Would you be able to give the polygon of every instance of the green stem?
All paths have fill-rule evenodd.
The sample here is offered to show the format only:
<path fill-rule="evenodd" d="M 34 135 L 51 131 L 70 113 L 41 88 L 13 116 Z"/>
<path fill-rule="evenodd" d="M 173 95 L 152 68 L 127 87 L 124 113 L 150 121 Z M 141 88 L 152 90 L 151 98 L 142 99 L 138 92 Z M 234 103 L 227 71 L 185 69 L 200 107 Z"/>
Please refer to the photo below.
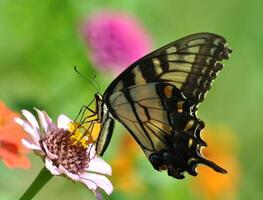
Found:
<path fill-rule="evenodd" d="M 53 176 L 48 170 L 44 167 L 40 172 L 33 182 L 23 195 L 19 200 L 29 200 L 34 198 L 34 197 L 41 189 Z"/>

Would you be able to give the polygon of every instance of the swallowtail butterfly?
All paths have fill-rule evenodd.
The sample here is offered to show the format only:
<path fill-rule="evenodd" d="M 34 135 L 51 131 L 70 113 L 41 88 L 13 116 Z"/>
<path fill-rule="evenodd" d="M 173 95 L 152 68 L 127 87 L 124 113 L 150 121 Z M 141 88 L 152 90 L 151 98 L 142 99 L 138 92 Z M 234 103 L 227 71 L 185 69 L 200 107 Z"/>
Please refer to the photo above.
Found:
<path fill-rule="evenodd" d="M 212 33 L 198 33 L 187 36 L 169 44 L 147 55 L 135 62 L 124 71 L 111 83 L 102 96 L 98 93 L 95 95 L 96 107 L 94 114 L 101 127 L 96 146 L 97 153 L 102 156 L 107 148 L 110 141 L 114 127 L 114 120 L 119 121 L 130 133 L 143 150 L 146 156 L 152 165 L 156 170 L 167 170 L 169 175 L 175 178 L 182 179 L 186 170 L 192 176 L 197 176 L 196 167 L 199 164 L 204 164 L 221 173 L 226 173 L 226 170 L 220 167 L 213 162 L 203 157 L 201 153 L 201 148 L 207 146 L 200 136 L 201 131 L 205 126 L 203 121 L 198 118 L 196 114 L 198 106 L 203 100 L 217 74 L 224 66 L 219 62 L 224 59 L 228 59 L 231 51 L 223 37 Z"/>

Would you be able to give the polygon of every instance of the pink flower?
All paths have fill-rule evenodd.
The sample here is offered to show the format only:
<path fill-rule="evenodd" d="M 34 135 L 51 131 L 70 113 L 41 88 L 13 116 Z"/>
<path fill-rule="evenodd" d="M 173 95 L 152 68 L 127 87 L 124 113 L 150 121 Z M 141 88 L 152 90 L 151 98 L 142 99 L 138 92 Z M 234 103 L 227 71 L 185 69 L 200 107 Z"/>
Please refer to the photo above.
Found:
<path fill-rule="evenodd" d="M 103 189 L 107 194 L 111 194 L 113 190 L 113 187 L 110 181 L 102 174 L 111 175 L 111 167 L 106 162 L 96 155 L 95 148 L 88 136 L 82 136 L 79 130 L 79 124 L 77 125 L 65 115 L 61 115 L 58 117 L 57 124 L 53 123 L 51 119 L 46 112 L 35 109 L 38 113 L 39 123 L 36 119 L 30 112 L 23 110 L 22 112 L 26 120 L 18 118 L 15 119 L 17 123 L 23 127 L 30 137 L 30 139 L 23 139 L 22 142 L 25 147 L 33 150 L 45 160 L 46 168 L 54 175 L 64 175 L 71 179 L 82 183 L 96 194 L 99 196 L 97 189 L 98 187 Z"/>
<path fill-rule="evenodd" d="M 93 61 L 96 67 L 101 70 L 110 70 L 116 72 L 121 72 L 131 64 L 149 52 L 151 48 L 151 44 L 149 35 L 140 24 L 136 19 L 130 16 L 125 13 L 109 11 L 102 11 L 94 14 L 88 19 L 83 28 L 84 36 L 90 48 L 90 53 Z"/>

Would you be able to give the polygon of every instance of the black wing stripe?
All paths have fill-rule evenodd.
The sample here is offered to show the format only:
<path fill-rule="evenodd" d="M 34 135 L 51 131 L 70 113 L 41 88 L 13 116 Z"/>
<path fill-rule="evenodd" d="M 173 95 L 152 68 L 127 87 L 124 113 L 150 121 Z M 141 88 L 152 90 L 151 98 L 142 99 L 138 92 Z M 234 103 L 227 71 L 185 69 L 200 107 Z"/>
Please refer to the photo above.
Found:
<path fill-rule="evenodd" d="M 141 128 L 141 125 L 138 123 L 134 123 L 134 127 L 135 127 L 137 131 L 135 132 L 140 133 L 140 136 L 144 138 L 145 142 L 146 140 L 149 144 L 150 145 L 153 147 L 155 146 L 151 143 L 148 142 L 150 141 L 152 140 L 148 139 L 151 137 L 149 135 L 147 131 L 148 136 L 146 137 L 145 133 L 144 135 Z"/>
<path fill-rule="evenodd" d="M 158 55 L 158 58 L 160 62 L 160 66 L 164 72 L 167 72 L 169 70 L 169 66 L 167 56 L 167 54 L 165 54 L 159 57 Z"/>
<path fill-rule="evenodd" d="M 154 65 L 152 60 L 147 60 L 145 63 L 145 65 L 140 65 L 139 63 L 139 68 L 143 77 L 144 78 L 146 82 L 151 82 L 152 80 L 151 76 L 152 77 L 156 77 L 157 76 Z"/>
<path fill-rule="evenodd" d="M 170 136 L 171 132 L 171 131 L 166 130 L 162 129 L 161 128 L 157 126 L 153 123 L 150 121 L 149 121 L 145 123 L 147 126 L 148 123 L 155 127 L 159 130 L 166 135 L 167 134 L 169 134 Z"/>
<path fill-rule="evenodd" d="M 146 138 L 144 134 L 141 134 L 140 130 L 139 128 L 139 131 L 136 125 L 135 124 L 137 123 L 134 123 L 127 119 L 127 120 L 120 118 L 121 121 L 120 121 L 129 131 L 137 142 L 142 148 L 147 150 L 152 151 L 154 147 L 149 141 L 148 138 Z M 137 134 L 135 134 L 136 132 Z M 139 132 L 140 134 L 138 134 Z"/>
<path fill-rule="evenodd" d="M 118 115 L 119 117 L 134 123 L 138 122 L 139 121 L 135 121 L 128 118 L 124 116 L 119 113 L 116 113 L 117 117 Z M 158 119 L 151 117 L 151 114 L 150 116 L 150 120 L 153 120 L 157 122 L 161 123 L 166 126 L 169 126 L 169 124 L 163 121 L 161 121 Z M 162 109 L 150 108 L 153 109 L 154 109 L 162 111 L 166 111 L 168 110 Z M 168 120 L 164 120 L 168 122 L 170 120 L 166 119 Z M 148 113 L 150 114 L 149 110 Z M 149 109 L 149 107 L 146 108 Z"/>
<path fill-rule="evenodd" d="M 126 74 L 124 79 L 122 79 L 123 85 L 124 88 L 130 86 L 131 85 L 135 85 L 136 84 L 135 79 L 135 74 L 133 73 L 129 73 L 127 74 Z"/>
<path fill-rule="evenodd" d="M 125 90 L 127 91 L 124 91 L 124 94 L 127 99 L 127 100 L 130 104 L 132 108 L 134 114 L 136 118 L 144 133 L 150 142 L 153 148 L 154 146 L 154 145 L 152 141 L 151 140 L 149 135 L 145 129 L 141 120 L 134 105 L 134 103 L 130 94 L 129 90 Z"/>
<path fill-rule="evenodd" d="M 158 127 L 158 129 L 162 130 L 162 132 L 167 133 L 165 134 L 171 135 L 172 131 L 171 126 L 167 124 L 167 125 L 163 123 L 160 122 L 162 125 L 164 129 L 162 129 L 156 125 L 153 123 L 155 121 L 155 123 L 159 121 L 157 121 L 153 119 L 152 119 L 147 122 L 145 123 L 149 123 L 153 125 L 154 126 Z"/>
<path fill-rule="evenodd" d="M 165 135 L 168 133 L 166 132 L 162 129 L 150 122 L 146 123 L 145 122 L 145 126 L 151 131 L 152 135 L 159 139 L 164 145 L 165 143 Z M 147 125 L 148 123 L 155 127 L 157 130 L 153 130 L 149 125 Z M 157 133 L 159 133 L 163 136 L 161 138 Z M 156 150 L 156 147 L 155 148 Z"/>

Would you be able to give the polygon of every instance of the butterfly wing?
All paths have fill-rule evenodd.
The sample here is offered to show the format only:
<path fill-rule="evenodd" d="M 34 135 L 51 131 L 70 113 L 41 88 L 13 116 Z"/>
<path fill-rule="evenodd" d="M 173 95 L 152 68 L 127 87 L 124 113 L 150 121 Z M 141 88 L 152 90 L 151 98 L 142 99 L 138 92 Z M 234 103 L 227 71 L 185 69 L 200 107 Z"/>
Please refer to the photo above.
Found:
<path fill-rule="evenodd" d="M 197 33 L 185 37 L 169 44 L 149 54 L 137 61 L 129 67 L 114 80 L 110 86 L 109 86 L 104 94 L 104 98 L 106 101 L 113 92 L 135 85 L 142 85 L 154 82 L 164 82 L 173 84 L 182 91 L 185 97 L 194 104 L 198 104 L 203 100 L 206 93 L 210 88 L 212 82 L 215 78 L 218 72 L 222 69 L 223 65 L 217 61 L 227 59 L 231 51 L 227 46 L 226 41 L 222 36 L 210 33 Z"/>
<path fill-rule="evenodd" d="M 147 55 L 133 64 L 112 82 L 104 94 L 103 99 L 113 117 L 122 123 L 130 132 L 141 147 L 155 169 L 159 170 L 163 169 L 167 169 L 169 175 L 178 178 L 183 178 L 183 172 L 187 171 L 192 175 L 196 175 L 195 166 L 199 163 L 205 164 L 220 172 L 224 173 L 224 170 L 212 162 L 204 158 L 200 152 L 201 147 L 206 145 L 204 141 L 200 138 L 200 132 L 204 127 L 204 123 L 196 117 L 197 106 L 203 99 L 217 73 L 224 66 L 219 62 L 223 59 L 227 59 L 230 52 L 223 37 L 209 33 L 200 33 L 188 36 L 165 46 Z"/>

